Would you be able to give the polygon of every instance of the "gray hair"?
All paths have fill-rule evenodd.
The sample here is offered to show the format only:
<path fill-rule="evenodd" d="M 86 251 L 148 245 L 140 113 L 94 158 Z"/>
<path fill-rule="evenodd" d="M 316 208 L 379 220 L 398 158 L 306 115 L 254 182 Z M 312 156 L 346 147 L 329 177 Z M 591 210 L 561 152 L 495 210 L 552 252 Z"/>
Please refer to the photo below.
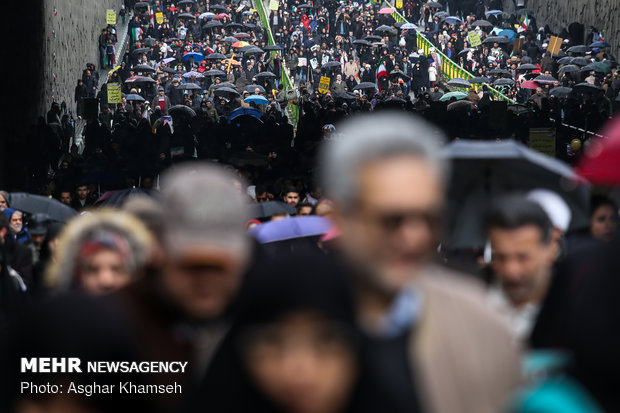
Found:
<path fill-rule="evenodd" d="M 441 148 L 445 140 L 443 133 L 425 121 L 413 115 L 393 112 L 354 117 L 344 123 L 338 128 L 339 138 L 326 143 L 323 147 L 319 161 L 320 179 L 328 197 L 344 207 L 349 207 L 355 202 L 358 190 L 356 177 L 361 167 L 368 162 L 401 155 L 411 155 L 426 160 L 432 167 L 436 168 L 445 182 L 449 173 L 449 164 L 441 155 Z"/>

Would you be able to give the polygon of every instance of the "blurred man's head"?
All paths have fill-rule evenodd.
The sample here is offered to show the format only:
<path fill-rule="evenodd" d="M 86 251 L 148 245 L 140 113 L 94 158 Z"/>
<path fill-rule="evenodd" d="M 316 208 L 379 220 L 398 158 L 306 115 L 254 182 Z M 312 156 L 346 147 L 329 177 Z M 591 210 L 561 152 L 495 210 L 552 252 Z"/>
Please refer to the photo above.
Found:
<path fill-rule="evenodd" d="M 516 306 L 531 302 L 539 303 L 546 293 L 551 274 L 551 270 L 558 251 L 557 233 L 553 231 L 553 226 L 551 221 L 540 205 L 521 196 L 507 196 L 494 201 L 487 212 L 485 218 L 485 230 L 492 247 L 492 256 L 491 265 L 494 275 L 500 284 L 507 298 Z"/>
<path fill-rule="evenodd" d="M 446 167 L 439 154 L 441 134 L 424 122 L 408 116 L 393 114 L 382 114 L 353 119 L 341 127 L 341 139 L 330 142 L 323 152 L 323 183 L 327 196 L 334 201 L 336 222 L 342 233 L 342 248 L 344 253 L 366 278 L 369 285 L 385 294 L 393 295 L 408 283 L 414 274 L 426 263 L 436 247 L 439 237 L 439 226 L 444 197 Z"/>
<path fill-rule="evenodd" d="M 283 192 L 283 200 L 288 204 L 294 207 L 298 207 L 297 206 L 300 201 L 300 196 L 299 192 L 296 188 L 291 186 L 292 187 L 287 187 Z"/>
<path fill-rule="evenodd" d="M 249 259 L 250 244 L 243 227 L 247 219 L 247 206 L 244 197 L 233 185 L 237 177 L 218 167 L 205 165 L 187 164 L 174 169 L 165 176 L 162 182 L 162 203 L 165 210 L 177 218 L 164 222 L 164 245 L 167 255 L 161 276 L 161 285 L 166 296 L 189 317 L 197 319 L 212 319 L 222 315 L 236 294 Z"/>

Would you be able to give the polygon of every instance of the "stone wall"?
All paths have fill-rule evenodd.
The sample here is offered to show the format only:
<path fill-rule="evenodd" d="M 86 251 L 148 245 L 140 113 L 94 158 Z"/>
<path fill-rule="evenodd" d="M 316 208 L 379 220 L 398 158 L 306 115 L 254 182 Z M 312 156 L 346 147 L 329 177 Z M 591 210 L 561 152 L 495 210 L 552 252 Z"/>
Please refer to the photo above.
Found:
<path fill-rule="evenodd" d="M 557 33 L 574 21 L 584 24 L 587 36 L 590 26 L 594 26 L 603 33 L 605 40 L 612 45 L 610 51 L 616 58 L 620 58 L 620 0 L 562 0 L 558 1 L 538 0 L 527 0 L 526 7 L 532 11 L 540 28 L 548 24 L 552 31 Z M 504 10 L 508 12 L 514 12 L 514 5 L 512 0 L 504 0 Z"/>
<path fill-rule="evenodd" d="M 75 112 L 74 90 L 86 62 L 93 62 L 99 70 L 98 37 L 101 31 L 106 25 L 106 9 L 113 9 L 118 13 L 123 0 L 44 0 L 43 19 L 45 30 L 43 37 L 43 87 L 40 91 L 40 103 L 39 110 L 44 112 L 51 103 L 53 98 L 58 102 L 65 101 L 70 109 Z"/>

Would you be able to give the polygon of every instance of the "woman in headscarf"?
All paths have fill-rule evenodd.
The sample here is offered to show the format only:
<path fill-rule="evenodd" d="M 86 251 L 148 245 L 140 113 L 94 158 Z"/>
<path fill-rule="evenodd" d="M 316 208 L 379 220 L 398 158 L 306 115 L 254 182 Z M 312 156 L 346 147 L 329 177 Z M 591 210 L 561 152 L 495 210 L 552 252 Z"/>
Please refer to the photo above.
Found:
<path fill-rule="evenodd" d="M 101 295 L 120 289 L 137 277 L 153 256 L 155 243 L 151 234 L 142 223 L 132 216 L 123 212 L 103 210 L 80 216 L 69 222 L 60 236 L 57 247 L 54 252 L 54 258 L 47 270 L 46 277 L 47 286 L 54 291 L 65 291 L 71 289 L 82 290 L 90 294 Z"/>
<path fill-rule="evenodd" d="M 308 251 L 304 254 L 298 252 L 257 264 L 255 272 L 248 275 L 246 284 L 239 294 L 235 320 L 229 334 L 224 340 L 209 369 L 194 406 L 208 405 L 212 411 L 334 413 L 348 411 L 358 374 L 359 341 L 354 327 L 354 314 L 352 301 L 341 268 L 328 257 Z"/>

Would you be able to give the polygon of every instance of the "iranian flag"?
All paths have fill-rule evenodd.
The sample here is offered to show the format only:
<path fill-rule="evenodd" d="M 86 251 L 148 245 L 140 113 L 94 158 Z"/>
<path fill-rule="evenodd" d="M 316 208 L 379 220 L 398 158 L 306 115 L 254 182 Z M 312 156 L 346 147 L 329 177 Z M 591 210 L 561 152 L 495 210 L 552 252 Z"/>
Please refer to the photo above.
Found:
<path fill-rule="evenodd" d="M 521 24 L 522 29 L 526 32 L 530 24 L 530 20 L 527 14 L 526 13 Z"/>
<path fill-rule="evenodd" d="M 388 77 L 388 74 L 385 66 L 383 62 L 381 62 L 381 63 L 377 70 L 377 82 L 379 89 L 380 92 L 381 90 L 379 79 L 383 77 Z"/>

